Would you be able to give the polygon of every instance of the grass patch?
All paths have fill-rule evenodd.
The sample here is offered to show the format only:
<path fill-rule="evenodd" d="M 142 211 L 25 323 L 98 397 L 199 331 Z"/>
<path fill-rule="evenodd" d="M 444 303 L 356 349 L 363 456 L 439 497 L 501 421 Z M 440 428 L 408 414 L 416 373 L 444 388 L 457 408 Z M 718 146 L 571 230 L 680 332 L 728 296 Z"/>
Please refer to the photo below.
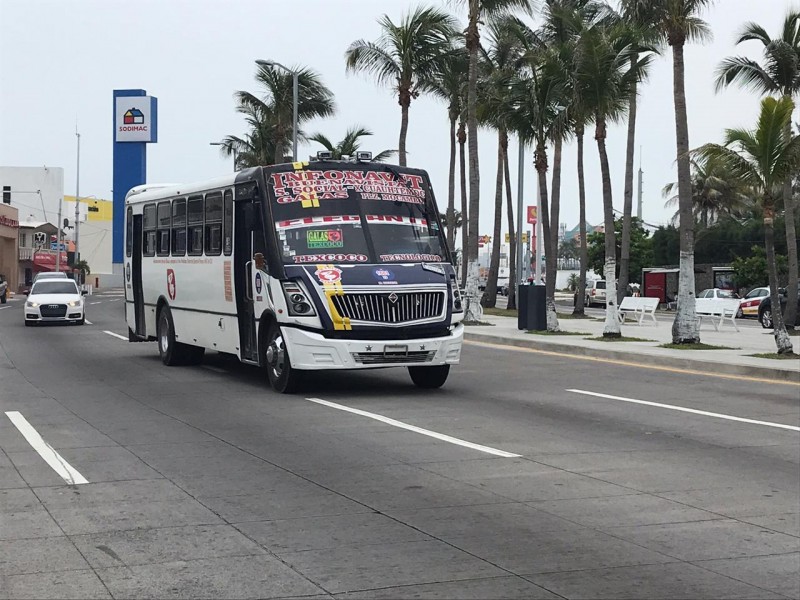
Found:
<path fill-rule="evenodd" d="M 494 324 L 488 322 L 478 321 L 465 321 L 467 320 L 461 322 L 465 326 L 494 326 Z"/>
<path fill-rule="evenodd" d="M 712 345 L 702 343 L 684 344 L 679 344 L 669 343 L 667 344 L 662 344 L 658 347 L 663 348 L 681 350 L 739 350 L 740 348 Z"/>
<path fill-rule="evenodd" d="M 590 337 L 586 338 L 587 340 L 607 342 L 656 342 L 657 340 L 633 337 L 624 336 L 620 337 L 608 337 L 600 336 L 598 337 Z"/>
<path fill-rule="evenodd" d="M 582 335 L 584 336 L 589 334 L 584 332 L 562 331 L 550 331 L 544 330 L 540 331 L 534 330 L 530 330 L 525 333 L 536 335 L 566 336 L 571 336 L 569 335 L 578 336 Z"/>
<path fill-rule="evenodd" d="M 798 337 L 800 337 L 800 329 L 796 329 L 798 328 L 791 330 L 787 330 L 788 335 Z"/>
<path fill-rule="evenodd" d="M 557 318 L 559 319 L 572 320 L 570 319 L 583 320 L 590 320 L 595 318 L 585 314 L 581 315 L 577 315 L 570 313 L 557 313 Z"/>
<path fill-rule="evenodd" d="M 762 358 L 782 360 L 800 360 L 800 354 L 792 353 L 781 354 L 775 353 L 760 353 L 754 354 L 748 356 Z"/>
<path fill-rule="evenodd" d="M 482 312 L 486 315 L 496 316 L 511 317 L 517 318 L 519 312 L 515 309 L 503 309 L 494 307 L 492 308 L 484 308 Z"/>

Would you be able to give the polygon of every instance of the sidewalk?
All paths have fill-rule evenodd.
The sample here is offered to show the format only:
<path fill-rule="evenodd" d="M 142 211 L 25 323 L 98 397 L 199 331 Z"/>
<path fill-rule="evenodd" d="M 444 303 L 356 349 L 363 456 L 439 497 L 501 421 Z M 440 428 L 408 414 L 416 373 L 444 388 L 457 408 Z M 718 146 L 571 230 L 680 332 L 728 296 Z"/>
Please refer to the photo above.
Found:
<path fill-rule="evenodd" d="M 672 322 L 660 320 L 658 324 L 638 325 L 629 321 L 621 326 L 623 336 L 652 340 L 644 342 L 607 342 L 585 338 L 602 336 L 604 321 L 597 319 L 559 319 L 560 328 L 565 331 L 585 333 L 589 335 L 539 335 L 518 330 L 516 317 L 484 315 L 483 322 L 490 325 L 466 326 L 465 339 L 471 341 L 523 347 L 540 350 L 672 368 L 687 369 L 702 372 L 745 376 L 800 383 L 800 360 L 780 360 L 750 356 L 761 353 L 776 353 L 776 348 L 772 331 L 753 327 L 741 327 L 738 333 L 728 323 L 717 332 L 706 319 L 701 325 L 700 334 L 702 343 L 730 348 L 722 350 L 683 350 L 660 348 L 661 344 L 670 343 Z M 795 353 L 800 353 L 800 336 L 791 336 Z"/>

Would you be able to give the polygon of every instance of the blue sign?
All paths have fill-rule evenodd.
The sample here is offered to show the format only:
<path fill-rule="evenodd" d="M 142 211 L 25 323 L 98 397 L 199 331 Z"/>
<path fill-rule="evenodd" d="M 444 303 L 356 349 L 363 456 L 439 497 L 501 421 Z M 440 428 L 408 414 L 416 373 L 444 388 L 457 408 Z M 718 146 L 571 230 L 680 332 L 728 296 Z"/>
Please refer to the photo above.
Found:
<path fill-rule="evenodd" d="M 260 273 L 256 273 L 255 279 L 255 283 L 256 289 L 257 294 L 261 294 L 262 290 L 262 281 Z"/>
<path fill-rule="evenodd" d="M 395 277 L 393 272 L 383 267 L 374 269 L 374 274 L 376 278 L 380 281 L 394 281 Z"/>

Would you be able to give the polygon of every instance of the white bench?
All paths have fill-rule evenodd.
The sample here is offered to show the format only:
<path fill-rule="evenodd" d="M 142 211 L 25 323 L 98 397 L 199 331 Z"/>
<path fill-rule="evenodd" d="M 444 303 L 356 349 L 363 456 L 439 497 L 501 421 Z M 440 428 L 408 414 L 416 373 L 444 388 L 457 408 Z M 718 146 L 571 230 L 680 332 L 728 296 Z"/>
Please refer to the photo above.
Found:
<path fill-rule="evenodd" d="M 655 315 L 655 311 L 659 303 L 659 299 L 654 297 L 639 297 L 625 296 L 617 310 L 617 314 L 620 322 L 624 324 L 626 315 L 630 314 L 635 317 L 638 325 L 642 325 L 645 317 L 650 317 L 655 325 L 658 323 Z"/>
<path fill-rule="evenodd" d="M 738 333 L 739 331 L 735 319 L 740 307 L 740 300 L 733 298 L 724 299 L 702 298 L 696 299 L 696 312 L 699 326 L 704 318 L 709 319 L 717 332 L 723 326 L 726 321 L 730 323 Z"/>

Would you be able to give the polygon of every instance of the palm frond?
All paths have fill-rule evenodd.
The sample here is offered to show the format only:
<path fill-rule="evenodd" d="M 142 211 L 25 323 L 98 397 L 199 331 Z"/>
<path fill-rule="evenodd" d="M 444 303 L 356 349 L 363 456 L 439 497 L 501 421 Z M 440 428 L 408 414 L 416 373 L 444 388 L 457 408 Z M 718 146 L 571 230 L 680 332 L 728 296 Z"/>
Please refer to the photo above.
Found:
<path fill-rule="evenodd" d="M 717 70 L 717 75 L 714 88 L 718 92 L 732 83 L 738 83 L 743 87 L 751 89 L 760 93 L 770 93 L 776 91 L 775 83 L 771 76 L 756 62 L 745 57 L 730 57 L 723 60 Z"/>

